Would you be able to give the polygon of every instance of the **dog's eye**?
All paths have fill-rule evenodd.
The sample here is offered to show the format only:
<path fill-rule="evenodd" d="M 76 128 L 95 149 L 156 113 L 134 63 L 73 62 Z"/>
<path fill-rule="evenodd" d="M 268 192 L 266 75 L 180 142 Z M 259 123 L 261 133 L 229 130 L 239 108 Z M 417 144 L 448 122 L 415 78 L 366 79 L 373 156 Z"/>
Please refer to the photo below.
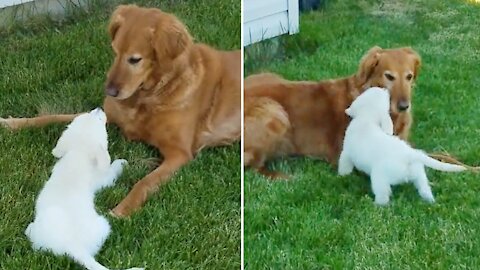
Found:
<path fill-rule="evenodd" d="M 142 59 L 143 58 L 137 57 L 130 57 L 128 60 L 129 63 L 133 65 L 139 63 Z"/>
<path fill-rule="evenodd" d="M 408 74 L 406 77 L 406 78 L 409 82 L 413 77 L 413 75 L 412 74 Z"/>
<path fill-rule="evenodd" d="M 394 81 L 395 79 L 396 78 L 392 75 L 388 73 L 386 73 L 384 74 L 387 79 L 391 81 Z"/>

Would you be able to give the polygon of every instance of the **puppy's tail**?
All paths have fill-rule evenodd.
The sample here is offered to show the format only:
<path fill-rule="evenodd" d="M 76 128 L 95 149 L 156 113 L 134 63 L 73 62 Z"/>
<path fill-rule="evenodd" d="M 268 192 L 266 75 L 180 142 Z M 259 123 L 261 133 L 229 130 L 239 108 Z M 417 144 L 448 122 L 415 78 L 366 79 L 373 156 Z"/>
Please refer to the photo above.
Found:
<path fill-rule="evenodd" d="M 96 261 L 94 257 L 87 252 L 81 251 L 78 252 L 71 252 L 71 257 L 80 264 L 84 266 L 86 269 L 91 270 L 110 270 Z"/>
<path fill-rule="evenodd" d="M 468 169 L 464 166 L 455 164 L 445 163 L 432 158 L 423 152 L 421 151 L 416 151 L 416 159 L 422 163 L 426 166 L 436 170 L 448 172 L 458 172 L 467 170 Z"/>
<path fill-rule="evenodd" d="M 447 163 L 454 164 L 462 166 L 471 171 L 478 172 L 480 172 L 480 167 L 470 166 L 465 164 L 453 157 L 447 153 L 429 153 L 428 156 L 434 159 Z"/>
<path fill-rule="evenodd" d="M 73 254 L 70 254 L 72 258 L 89 270 L 110 270 L 96 261 L 95 258 L 86 252 L 73 252 Z M 130 269 L 125 269 L 128 270 L 144 270 L 144 268 L 128 268 Z"/>

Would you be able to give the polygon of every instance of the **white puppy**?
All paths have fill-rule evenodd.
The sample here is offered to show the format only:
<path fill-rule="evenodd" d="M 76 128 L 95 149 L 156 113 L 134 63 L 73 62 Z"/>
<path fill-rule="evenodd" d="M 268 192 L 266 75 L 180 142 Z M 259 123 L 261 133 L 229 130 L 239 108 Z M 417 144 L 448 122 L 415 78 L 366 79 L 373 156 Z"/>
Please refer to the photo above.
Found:
<path fill-rule="evenodd" d="M 376 87 L 367 90 L 357 98 L 345 112 L 352 118 L 345 135 L 343 148 L 338 165 L 338 174 L 345 175 L 351 173 L 354 167 L 370 175 L 372 188 L 375 198 L 375 203 L 382 205 L 388 204 L 392 185 L 408 182 L 413 182 L 422 198 L 429 202 L 434 203 L 434 198 L 425 171 L 424 166 L 443 171 L 463 171 L 467 169 L 462 166 L 444 163 L 431 158 L 423 152 L 412 148 L 405 142 L 393 135 L 393 124 L 389 114 L 390 98 L 388 90 Z"/>
<path fill-rule="evenodd" d="M 104 187 L 111 186 L 123 170 L 126 160 L 116 160 L 110 165 L 111 158 L 107 150 L 108 144 L 106 126 L 106 114 L 100 109 L 96 109 L 88 113 L 82 114 L 75 118 L 61 136 L 52 152 L 54 156 L 60 159 L 53 168 L 51 176 L 37 198 L 35 210 L 35 219 L 27 228 L 25 233 L 33 244 L 33 248 L 48 250 L 57 255 L 62 255 L 66 254 L 90 270 L 109 270 L 96 261 L 94 256 L 99 251 L 110 232 L 110 226 L 107 219 L 97 213 L 94 204 L 94 193 Z"/>

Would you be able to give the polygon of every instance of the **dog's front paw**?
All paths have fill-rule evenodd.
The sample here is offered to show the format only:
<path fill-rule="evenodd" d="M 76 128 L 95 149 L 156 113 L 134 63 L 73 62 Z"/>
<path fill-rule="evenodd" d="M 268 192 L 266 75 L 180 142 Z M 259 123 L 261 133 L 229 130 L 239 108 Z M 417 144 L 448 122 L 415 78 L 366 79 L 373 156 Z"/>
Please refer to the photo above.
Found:
<path fill-rule="evenodd" d="M 109 211 L 109 214 L 114 217 L 117 218 L 125 218 L 129 216 L 130 212 L 127 208 L 124 207 L 120 204 L 114 208 Z"/>
<path fill-rule="evenodd" d="M 3 118 L 0 117 L 0 126 L 1 126 L 7 129 L 11 130 L 15 130 L 17 127 L 15 123 L 15 119 L 11 118 L 11 117 L 7 119 Z"/>

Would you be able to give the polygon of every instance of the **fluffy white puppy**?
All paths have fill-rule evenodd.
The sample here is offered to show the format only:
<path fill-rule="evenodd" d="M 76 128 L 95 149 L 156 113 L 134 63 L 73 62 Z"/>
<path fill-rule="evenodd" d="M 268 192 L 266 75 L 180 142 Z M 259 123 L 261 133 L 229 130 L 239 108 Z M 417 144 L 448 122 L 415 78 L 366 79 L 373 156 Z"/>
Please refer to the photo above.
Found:
<path fill-rule="evenodd" d="M 413 182 L 423 200 L 433 203 L 434 199 L 425 170 L 425 166 L 442 171 L 465 171 L 466 167 L 441 162 L 431 158 L 423 152 L 412 148 L 405 142 L 393 135 L 393 124 L 389 114 L 390 98 L 388 90 L 382 88 L 374 87 L 367 90 L 358 97 L 345 112 L 352 118 L 345 134 L 343 149 L 339 159 L 338 174 L 345 175 L 351 173 L 354 167 L 370 176 L 371 180 L 372 190 L 375 196 L 375 203 L 381 205 L 388 204 L 391 193 L 391 185 L 409 182 Z"/>
<path fill-rule="evenodd" d="M 116 160 L 110 165 L 111 159 L 107 150 L 108 144 L 106 126 L 106 114 L 100 109 L 96 109 L 90 112 L 80 115 L 74 119 L 63 133 L 52 152 L 52 154 L 60 160 L 55 164 L 50 178 L 38 196 L 35 209 L 35 219 L 27 228 L 25 233 L 32 243 L 34 249 L 48 250 L 57 255 L 62 255 L 66 254 L 90 270 L 109 270 L 96 261 L 94 256 L 99 251 L 110 232 L 110 226 L 107 219 L 97 213 L 94 204 L 94 196 L 96 191 L 112 185 L 121 173 L 127 160 Z"/>

